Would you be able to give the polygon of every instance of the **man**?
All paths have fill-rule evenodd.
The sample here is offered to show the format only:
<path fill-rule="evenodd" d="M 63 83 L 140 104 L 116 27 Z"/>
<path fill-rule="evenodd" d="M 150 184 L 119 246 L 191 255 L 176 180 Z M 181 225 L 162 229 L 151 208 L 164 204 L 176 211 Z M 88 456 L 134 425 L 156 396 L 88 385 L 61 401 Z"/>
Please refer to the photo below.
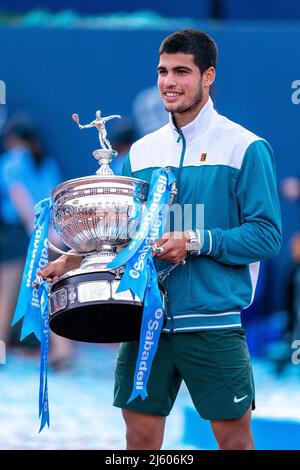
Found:
<path fill-rule="evenodd" d="M 139 397 L 128 403 L 132 387 L 139 342 L 121 343 L 117 362 L 114 405 L 121 407 L 127 430 L 127 449 L 161 449 L 166 418 L 170 412 L 183 379 L 187 386 L 197 410 L 202 417 L 209 420 L 220 449 L 253 449 L 253 442 L 250 427 L 251 410 L 254 406 L 254 385 L 250 361 L 240 317 L 241 310 L 247 307 L 253 299 L 260 260 L 275 256 L 280 248 L 281 238 L 280 216 L 273 162 L 272 150 L 265 141 L 217 113 L 209 96 L 209 90 L 214 81 L 217 55 L 216 45 L 210 37 L 198 30 L 184 30 L 173 34 L 164 40 L 160 48 L 160 59 L 158 67 L 158 86 L 165 108 L 170 114 L 169 124 L 137 141 L 132 147 L 123 170 L 124 174 L 150 181 L 152 171 L 158 167 L 171 167 L 177 179 L 178 194 L 175 202 L 181 206 L 203 204 L 205 211 L 205 228 L 194 226 L 179 237 L 177 232 L 166 233 L 157 243 L 161 250 L 155 255 L 160 260 L 173 263 L 186 262 L 173 270 L 165 281 L 169 299 L 166 309 L 167 318 L 154 360 L 147 388 L 148 396 L 144 401 Z M 50 278 L 70 268 L 74 261 L 65 257 L 55 265 L 46 267 L 42 274 Z"/>

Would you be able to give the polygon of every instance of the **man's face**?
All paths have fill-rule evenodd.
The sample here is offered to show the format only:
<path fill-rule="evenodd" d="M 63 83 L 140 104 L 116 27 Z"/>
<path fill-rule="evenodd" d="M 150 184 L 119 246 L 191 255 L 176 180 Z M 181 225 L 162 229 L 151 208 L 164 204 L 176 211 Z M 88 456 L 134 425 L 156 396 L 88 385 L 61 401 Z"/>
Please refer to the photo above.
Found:
<path fill-rule="evenodd" d="M 195 65 L 193 56 L 192 54 L 176 53 L 172 54 L 164 53 L 160 55 L 160 61 L 158 67 L 158 87 L 166 110 L 172 113 L 184 113 L 192 111 L 198 108 L 203 97 L 202 77 L 199 68 Z"/>

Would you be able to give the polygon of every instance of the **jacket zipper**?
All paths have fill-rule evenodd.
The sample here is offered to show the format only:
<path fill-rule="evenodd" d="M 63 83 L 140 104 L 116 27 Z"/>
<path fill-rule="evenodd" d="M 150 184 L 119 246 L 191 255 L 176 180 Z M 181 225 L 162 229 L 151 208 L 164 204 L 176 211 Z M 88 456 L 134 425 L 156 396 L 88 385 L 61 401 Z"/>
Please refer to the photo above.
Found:
<path fill-rule="evenodd" d="M 186 148 L 186 141 L 183 133 L 181 129 L 179 129 L 175 128 L 179 135 L 177 142 L 179 143 L 181 139 L 182 143 L 182 149 L 180 158 L 180 162 L 177 177 L 177 199 L 178 199 L 181 180 L 182 169 Z M 173 315 L 169 308 L 169 299 L 167 295 L 167 314 L 170 318 L 170 330 L 168 333 L 169 335 L 173 334 L 174 328 L 174 320 Z"/>
<path fill-rule="evenodd" d="M 178 198 L 181 180 L 182 168 L 185 154 L 186 148 L 186 141 L 183 133 L 181 129 L 176 129 L 179 135 L 177 142 L 181 142 L 179 141 L 182 140 L 182 149 L 180 158 L 180 162 L 178 171 L 177 184 L 177 198 Z"/>

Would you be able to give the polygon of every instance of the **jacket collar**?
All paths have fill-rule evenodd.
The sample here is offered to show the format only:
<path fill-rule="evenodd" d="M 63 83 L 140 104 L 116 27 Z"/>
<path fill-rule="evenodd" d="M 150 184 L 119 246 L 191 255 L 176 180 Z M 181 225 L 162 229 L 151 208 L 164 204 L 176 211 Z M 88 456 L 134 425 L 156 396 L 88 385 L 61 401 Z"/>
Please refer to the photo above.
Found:
<path fill-rule="evenodd" d="M 215 122 L 219 114 L 214 110 L 212 101 L 210 97 L 207 102 L 193 121 L 187 125 L 181 128 L 181 131 L 184 136 L 187 143 L 191 143 L 201 137 L 203 133 L 207 132 L 209 129 Z M 171 129 L 172 133 L 176 139 L 176 140 L 180 139 L 180 134 L 173 121 L 172 113 L 169 113 L 169 122 Z"/>

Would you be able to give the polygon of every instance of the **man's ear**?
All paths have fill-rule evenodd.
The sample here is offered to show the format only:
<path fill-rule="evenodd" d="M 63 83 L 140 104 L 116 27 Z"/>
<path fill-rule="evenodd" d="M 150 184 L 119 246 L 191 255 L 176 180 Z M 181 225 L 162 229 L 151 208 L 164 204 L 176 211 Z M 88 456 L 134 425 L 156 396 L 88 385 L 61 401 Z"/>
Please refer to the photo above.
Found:
<path fill-rule="evenodd" d="M 216 73 L 215 67 L 211 66 L 203 73 L 203 80 L 202 80 L 204 87 L 210 87 L 213 83 L 215 79 Z"/>

